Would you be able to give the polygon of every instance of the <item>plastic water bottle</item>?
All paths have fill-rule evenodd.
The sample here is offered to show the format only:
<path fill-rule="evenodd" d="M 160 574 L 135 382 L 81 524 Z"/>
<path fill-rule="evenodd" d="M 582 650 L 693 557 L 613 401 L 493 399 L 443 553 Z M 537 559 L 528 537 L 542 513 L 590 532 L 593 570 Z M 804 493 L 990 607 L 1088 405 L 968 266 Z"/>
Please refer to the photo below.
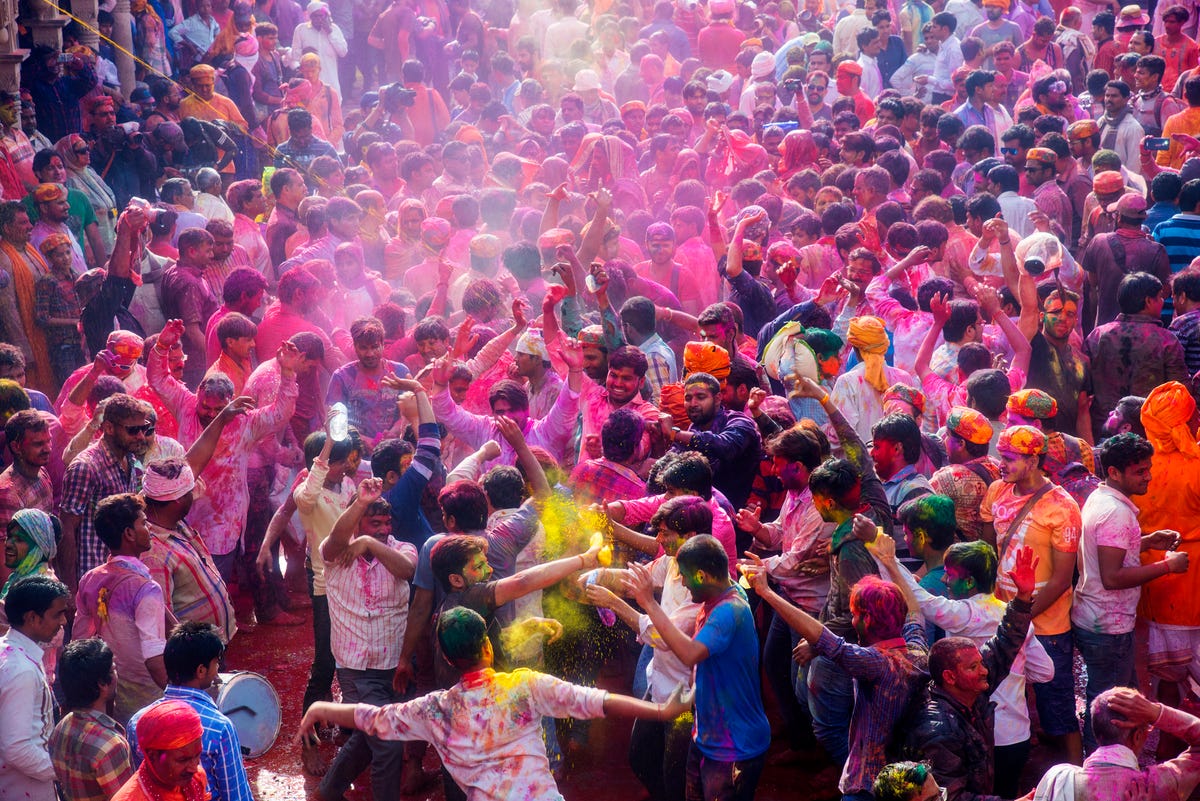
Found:
<path fill-rule="evenodd" d="M 340 442 L 346 440 L 349 435 L 348 411 L 345 405 L 340 402 L 336 402 L 331 408 L 332 415 L 329 424 L 329 433 L 331 438 L 336 442 Z"/>
<path fill-rule="evenodd" d="M 614 626 L 617 620 L 615 612 L 609 608 L 597 606 L 595 609 L 599 618 L 604 625 L 608 627 Z M 595 585 L 599 576 L 599 569 L 588 572 L 586 582 L 589 585 Z"/>

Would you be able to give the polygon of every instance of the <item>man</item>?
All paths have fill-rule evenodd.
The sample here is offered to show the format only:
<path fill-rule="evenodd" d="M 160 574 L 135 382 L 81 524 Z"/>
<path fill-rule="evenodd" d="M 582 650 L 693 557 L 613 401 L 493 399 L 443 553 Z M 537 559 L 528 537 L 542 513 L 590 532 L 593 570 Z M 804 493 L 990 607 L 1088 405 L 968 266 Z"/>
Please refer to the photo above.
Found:
<path fill-rule="evenodd" d="M 1135 87 L 1138 91 L 1131 104 L 1134 117 L 1142 126 L 1147 136 L 1159 137 L 1167 120 L 1185 107 L 1183 101 L 1164 90 L 1163 82 L 1166 62 L 1160 55 L 1147 55 L 1139 58 L 1134 73 Z"/>
<path fill-rule="evenodd" d="M 659 636 L 685 666 L 694 667 L 696 704 L 693 740 L 687 761 L 687 796 L 695 799 L 752 798 L 765 762 L 765 753 L 770 741 L 770 728 L 763 710 L 759 682 L 758 647 L 751 609 L 741 589 L 730 578 L 725 550 L 712 535 L 697 535 L 686 540 L 675 556 L 681 575 L 689 576 L 686 585 L 694 602 L 703 605 L 694 637 L 681 632 L 654 598 L 652 578 L 648 569 L 631 563 L 625 588 L 648 614 Z"/>
<path fill-rule="evenodd" d="M 995 73 L 984 70 L 974 70 L 967 76 L 965 87 L 967 98 L 965 102 L 954 110 L 953 114 L 960 119 L 965 127 L 975 125 L 984 126 L 997 140 L 1003 131 L 1007 129 L 1008 123 L 998 115 L 994 106 L 997 98 L 996 79 Z"/>
<path fill-rule="evenodd" d="M 1034 685 L 1041 725 L 1049 740 L 1072 761 L 1081 761 L 1082 746 L 1075 711 L 1072 673 L 1073 645 L 1070 620 L 1071 590 L 1081 525 L 1078 504 L 1065 490 L 1052 484 L 1043 471 L 1040 458 L 1046 449 L 1046 436 L 1036 428 L 1022 425 L 1004 429 L 997 445 L 1002 480 L 992 484 L 981 505 L 985 541 L 996 543 L 1000 572 L 998 596 L 1010 599 L 1018 590 L 1010 574 L 1023 548 L 1030 548 L 1037 557 L 1036 576 L 1040 589 L 1032 607 L 1034 632 L 1054 663 L 1055 677 L 1051 681 Z"/>
<path fill-rule="evenodd" d="M 48 747 L 53 725 L 54 703 L 43 666 L 44 650 L 65 625 L 69 600 L 67 587 L 55 580 L 44 576 L 31 576 L 20 580 L 11 587 L 5 599 L 5 611 L 11 628 L 0 639 L 0 714 L 6 722 L 0 741 L 0 798 L 4 801 L 54 801 L 56 794 L 54 786 L 55 772 Z"/>
<path fill-rule="evenodd" d="M 1146 134 L 1129 104 L 1131 92 L 1130 87 L 1124 81 L 1114 80 L 1105 84 L 1104 97 L 1104 114 L 1099 121 L 1101 137 L 1101 148 L 1115 151 L 1120 155 L 1122 164 L 1132 171 L 1140 174 L 1140 143 Z"/>
<path fill-rule="evenodd" d="M 13 515 L 21 509 L 37 509 L 49 513 L 55 512 L 53 487 L 46 467 L 50 462 L 53 447 L 49 425 L 41 413 L 27 408 L 11 416 L 4 426 L 5 440 L 12 462 L 0 475 L 0 530 L 5 530 Z"/>
<path fill-rule="evenodd" d="M 356 499 L 340 517 L 321 547 L 321 557 L 325 565 L 326 593 L 330 607 L 331 644 L 345 701 L 380 706 L 399 700 L 391 681 L 399 660 L 395 644 L 403 642 L 408 615 L 409 583 L 414 574 L 419 553 L 411 543 L 397 541 L 391 537 L 392 509 L 383 496 L 383 479 L 374 478 L 361 481 Z M 317 790 L 322 798 L 340 798 L 369 761 L 374 799 L 395 801 L 400 795 L 404 747 L 397 743 L 388 743 L 356 731 L 347 739 Z M 418 382 L 409 380 L 408 388 L 420 387 Z"/>
<path fill-rule="evenodd" d="M 76 586 L 80 576 L 101 565 L 107 557 L 107 552 L 96 531 L 94 517 L 100 502 L 108 496 L 134 492 L 140 487 L 142 470 L 133 453 L 145 448 L 144 442 L 153 426 L 148 420 L 148 405 L 127 395 L 119 394 L 111 397 L 106 403 L 100 438 L 87 447 L 68 467 L 64 480 L 60 511 L 63 533 L 58 549 L 57 574 L 69 588 Z"/>
<path fill-rule="evenodd" d="M 36 303 L 34 286 L 37 278 L 50 272 L 39 251 L 29 243 L 32 225 L 22 203 L 14 199 L 0 203 L 0 271 L 8 277 L 0 289 L 0 321 L 3 325 L 4 340 L 21 348 L 27 366 L 27 383 L 31 387 L 49 395 L 53 394 L 57 385 L 51 366 L 48 346 L 42 328 L 35 323 Z"/>
<path fill-rule="evenodd" d="M 981 66 L 986 70 L 994 69 L 993 57 L 997 45 L 1004 42 L 1010 42 L 1014 48 L 1021 46 L 1024 38 L 1018 25 L 1010 19 L 1004 18 L 1010 6 L 1009 0 L 983 0 L 983 8 L 986 20 L 971 29 L 970 36 L 980 39 L 984 45 L 984 60 Z"/>
<path fill-rule="evenodd" d="M 1117 318 L 1119 312 L 1118 287 L 1123 279 L 1133 271 L 1144 272 L 1156 276 L 1165 287 L 1170 284 L 1171 270 L 1167 252 L 1161 243 L 1154 241 L 1142 226 L 1148 214 L 1145 197 L 1135 194 L 1122 195 L 1111 209 L 1116 215 L 1116 231 L 1098 235 L 1091 240 L 1079 258 L 1080 265 L 1087 274 L 1087 294 L 1089 310 L 1085 314 L 1084 329 L 1106 324 Z"/>
<path fill-rule="evenodd" d="M 662 387 L 678 381 L 678 367 L 674 352 L 659 335 L 656 328 L 656 308 L 648 298 L 638 296 L 627 299 L 620 311 L 623 333 L 628 343 L 640 349 L 647 359 L 648 367 L 646 382 L 652 404 L 659 405 Z"/>
<path fill-rule="evenodd" d="M 28 70 L 22 73 L 22 88 L 30 93 L 30 108 L 35 110 L 34 117 L 38 122 L 36 130 L 40 130 L 50 142 L 57 142 L 63 137 L 82 130 L 80 100 L 95 90 L 99 79 L 88 59 L 78 55 L 65 58 L 66 54 L 49 45 L 34 46 L 27 58 Z"/>
<path fill-rule="evenodd" d="M 171 40 L 180 51 L 180 60 L 185 68 L 203 60 L 210 52 L 217 37 L 220 33 L 221 27 L 213 15 L 211 0 L 201 0 L 195 6 L 195 11 L 192 16 L 179 21 L 170 31 Z"/>
<path fill-rule="evenodd" d="M 854 677 L 856 698 L 852 715 L 849 754 L 838 787 L 847 798 L 869 794 L 878 773 L 883 769 L 884 751 L 876 737 L 898 725 L 908 705 L 910 696 L 923 679 L 927 647 L 915 604 L 907 604 L 899 589 L 877 577 L 866 577 L 853 586 L 851 598 L 855 629 L 860 632 L 861 644 L 849 643 L 835 635 L 818 621 L 786 601 L 769 587 L 765 570 L 754 570 L 749 575 L 754 591 L 809 643 L 815 652 L 829 659 Z M 868 529 L 874 525 L 868 518 L 863 518 Z"/>
<path fill-rule="evenodd" d="M 1092 385 L 1089 365 L 1081 350 L 1069 341 L 1078 320 L 1079 296 L 1067 289 L 1053 289 L 1041 299 L 1043 293 L 1021 298 L 1022 304 L 1033 303 L 1041 306 L 1040 325 L 1021 323 L 1022 332 L 1029 338 L 1032 349 L 1029 374 L 1026 383 L 1028 387 L 1042 390 L 1055 399 L 1059 411 L 1049 427 L 1084 438 L 1091 434 L 1089 391 Z"/>
<path fill-rule="evenodd" d="M 1058 184 L 1058 156 L 1054 151 L 1044 147 L 1034 147 L 1027 152 L 1025 166 L 1025 178 L 1033 189 L 1032 198 L 1038 211 L 1048 219 L 1050 226 L 1050 231 L 1062 241 L 1066 241 L 1072 230 L 1074 215 L 1071 201 Z"/>
<path fill-rule="evenodd" d="M 207 796 L 205 771 L 200 767 L 204 731 L 199 714 L 186 702 L 179 700 L 169 700 L 152 707 L 141 716 L 136 733 L 145 755 L 136 773 L 114 797 L 112 801 L 151 801 L 165 797 L 201 798 Z"/>
<path fill-rule="evenodd" d="M 73 634 L 83 638 L 99 636 L 113 649 L 118 673 L 118 688 L 114 717 L 119 722 L 127 722 L 138 709 L 161 696 L 168 680 L 163 660 L 166 637 L 167 608 L 162 591 L 138 557 L 149 550 L 150 542 L 143 502 L 136 494 L 111 495 L 98 504 L 95 515 L 96 532 L 110 552 L 109 560 L 80 577 Z"/>
<path fill-rule="evenodd" d="M 207 623 L 189 621 L 178 624 L 171 632 L 164 649 L 163 660 L 169 682 L 162 699 L 140 710 L 130 720 L 128 729 L 136 734 L 129 742 L 136 762 L 142 764 L 153 759 L 152 743 L 143 741 L 141 722 L 165 705 L 184 703 L 199 716 L 202 729 L 200 758 L 212 801 L 251 801 L 253 796 L 245 770 L 238 732 L 231 720 L 219 710 L 209 690 L 216 683 L 224 645 L 215 627 Z"/>
<path fill-rule="evenodd" d="M 221 294 L 223 303 L 209 319 L 205 332 L 206 345 L 205 350 L 206 363 L 212 365 L 221 356 L 222 347 L 217 335 L 217 325 L 229 314 L 236 313 L 249 317 L 255 317 L 262 306 L 268 282 L 264 275 L 252 268 L 238 267 L 228 274 L 222 285 Z"/>
<path fill-rule="evenodd" d="M 1179 212 L 1172 217 L 1158 224 L 1152 233 L 1154 240 L 1162 244 L 1166 250 L 1172 274 L 1176 274 L 1187 268 L 1200 253 L 1200 179 L 1192 179 L 1183 185 L 1179 193 Z M 1200 95 L 1200 85 L 1197 90 Z"/>
<path fill-rule="evenodd" d="M 670 224 L 652 223 L 646 230 L 645 246 L 649 259 L 635 266 L 636 272 L 670 290 L 680 301 L 682 310 L 693 315 L 699 315 L 704 309 L 705 287 L 716 282 L 715 272 L 712 276 L 696 275 L 676 259 L 676 232 Z"/>
<path fill-rule="evenodd" d="M 276 353 L 281 379 L 279 391 L 270 404 L 238 417 L 223 428 L 211 460 L 202 475 L 206 482 L 206 492 L 191 512 L 193 523 L 197 525 L 223 578 L 229 582 L 244 530 L 249 501 L 247 478 L 250 445 L 283 429 L 294 412 L 298 390 L 296 375 L 303 357 L 295 346 L 289 342 L 280 346 Z M 150 385 L 179 421 L 179 440 L 187 447 L 192 445 L 233 399 L 233 383 L 221 373 L 204 379 L 194 393 L 168 373 L 167 356 L 170 348 L 181 339 L 184 329 L 182 321 L 173 319 L 168 321 L 149 357 L 148 377 Z"/>
<path fill-rule="evenodd" d="M 1036 231 L 1031 216 L 1038 210 L 1035 201 L 1028 197 L 1021 195 L 1021 175 L 1023 171 L 1010 164 L 1002 164 L 992 167 L 987 173 L 988 190 L 995 198 L 1013 234 L 1019 239 L 1029 236 Z M 1005 150 L 1012 149 L 1009 143 L 1014 140 L 1005 140 Z"/>
<path fill-rule="evenodd" d="M 1176 169 L 1181 168 L 1185 159 L 1181 141 L 1171 138 L 1174 133 L 1190 134 L 1200 129 L 1200 74 L 1194 74 L 1183 82 L 1183 96 L 1187 104 L 1186 108 L 1169 117 L 1163 125 L 1162 136 L 1171 140 L 1168 150 L 1157 153 L 1157 160 L 1159 165 Z"/>
<path fill-rule="evenodd" d="M 721 383 L 708 373 L 698 372 L 690 375 L 684 380 L 684 403 L 691 428 L 687 430 L 673 430 L 671 439 L 676 449 L 696 451 L 708 458 L 713 470 L 713 486 L 724 494 L 734 509 L 741 509 L 747 501 L 761 454 L 761 442 L 757 427 L 746 414 L 724 408 L 721 399 Z"/>
<path fill-rule="evenodd" d="M 112 650 L 100 639 L 74 640 L 66 646 L 57 664 L 57 675 L 62 687 L 64 705 L 69 711 L 56 725 L 50 737 L 49 746 L 57 780 L 65 801 L 104 801 L 113 797 L 133 774 L 130 749 L 123 728 L 107 714 L 107 708 L 115 700 L 117 684 Z"/>
<path fill-rule="evenodd" d="M 529 403 L 531 416 L 537 419 L 545 417 L 554 406 L 563 385 L 562 377 L 553 369 L 541 329 L 526 329 L 517 340 L 514 350 L 514 370 L 528 382 Z"/>
<path fill-rule="evenodd" d="M 201 535 L 184 521 L 193 504 L 195 480 L 191 467 L 182 459 L 175 458 L 156 462 L 148 466 L 143 481 L 143 493 L 149 530 L 152 536 L 150 550 L 140 558 L 160 587 L 176 620 L 214 624 L 224 643 L 228 643 L 236 630 L 231 596 Z M 217 419 L 224 421 L 232 420 L 236 407 L 227 407 Z"/>
<path fill-rule="evenodd" d="M 289 238 L 299 230 L 298 206 L 308 193 L 304 177 L 299 171 L 291 168 L 283 168 L 275 171 L 270 180 L 270 189 L 275 201 L 273 209 L 267 223 L 265 235 L 272 265 L 277 268 L 286 260 L 285 246 Z"/>
<path fill-rule="evenodd" d="M 191 386 L 198 385 L 208 367 L 205 358 L 205 327 L 219 306 L 215 296 L 204 279 L 204 272 L 213 259 L 213 236 L 202 228 L 190 228 L 180 233 L 178 243 L 179 258 L 176 264 L 164 273 L 161 283 L 163 315 L 169 320 L 180 319 L 184 326 L 182 338 L 186 360 L 184 381 Z"/>
<path fill-rule="evenodd" d="M 953 97 L 955 93 L 952 77 L 955 71 L 962 66 L 964 60 L 961 48 L 961 41 L 956 35 L 958 21 L 952 13 L 943 11 L 932 16 L 930 31 L 939 43 L 934 68 L 932 75 L 924 75 L 916 77 L 915 82 L 922 87 L 928 85 L 932 91 L 931 100 L 932 104 L 941 104 Z"/>
<path fill-rule="evenodd" d="M 918 382 L 908 372 L 886 365 L 884 355 L 890 346 L 890 340 L 883 323 L 878 317 L 854 317 L 849 322 L 847 342 L 857 352 L 860 363 L 849 371 L 839 376 L 830 395 L 833 404 L 842 411 L 861 439 L 870 440 L 872 426 L 883 417 L 882 396 L 894 384 L 917 386 Z"/>
<path fill-rule="evenodd" d="M 882 418 L 872 426 L 872 437 L 870 450 L 876 473 L 882 482 L 894 519 L 902 506 L 909 501 L 933 492 L 927 477 L 917 472 L 916 466 L 922 455 L 921 432 L 916 420 L 908 414 L 892 413 Z"/>
<path fill-rule="evenodd" d="M 220 219 L 211 219 L 204 228 L 213 238 L 213 257 L 203 272 L 202 277 L 212 293 L 214 297 L 223 297 L 224 284 L 230 274 L 238 268 L 253 269 L 250 257 L 242 246 L 234 242 L 234 230 L 231 222 Z M 211 171 L 219 189 L 221 179 L 215 171 Z M 204 192 L 199 197 L 213 197 Z M 206 333 L 212 316 L 205 326 Z"/>
<path fill-rule="evenodd" d="M 980 539 L 983 529 L 979 511 L 980 505 L 989 487 L 999 476 L 999 465 L 988 453 L 993 434 L 993 426 L 981 412 L 967 407 L 953 407 L 947 417 L 945 443 L 949 464 L 937 470 L 930 479 L 930 486 L 934 492 L 948 496 L 954 500 L 957 525 L 967 540 L 972 541 Z"/>
<path fill-rule="evenodd" d="M 859 63 L 852 61 L 843 61 L 837 67 L 835 75 L 835 83 L 839 97 L 852 99 L 854 104 L 854 113 L 861 120 L 869 120 L 875 117 L 875 109 L 873 99 L 862 89 L 863 68 Z"/>
<path fill-rule="evenodd" d="M 84 248 L 69 226 L 70 208 L 67 198 L 67 190 L 64 185 L 56 183 L 43 183 L 36 186 L 32 193 L 38 212 L 38 220 L 31 232 L 30 242 L 35 247 L 40 247 L 47 238 L 54 234 L 62 234 L 69 238 L 72 258 L 72 270 L 77 278 L 92 267 L 99 266 L 104 260 L 104 253 L 96 254 L 88 253 L 89 258 L 85 258 Z"/>
<path fill-rule="evenodd" d="M 266 214 L 266 205 L 262 183 L 251 179 L 237 181 L 230 185 L 225 195 L 226 203 L 233 215 L 232 221 L 235 241 L 244 248 L 251 261 L 253 269 L 265 276 L 272 276 L 272 265 L 268 248 L 260 225 L 257 221 L 258 217 Z"/>
<path fill-rule="evenodd" d="M 1133 395 L 1144 397 L 1156 387 L 1166 382 L 1188 380 L 1183 348 L 1174 334 L 1162 326 L 1161 318 L 1164 301 L 1164 285 L 1157 277 L 1143 272 L 1134 272 L 1124 277 L 1118 286 L 1117 299 L 1121 312 L 1114 321 L 1098 327 L 1089 334 L 1084 343 L 1084 353 L 1090 360 L 1095 392 L 1092 408 L 1093 433 L 1098 438 L 1108 414 L 1122 397 Z"/>
<path fill-rule="evenodd" d="M 291 167 L 305 174 L 313 160 L 320 156 L 329 156 L 335 159 L 339 158 L 333 144 L 315 136 L 313 132 L 313 119 L 311 113 L 302 108 L 292 108 L 287 113 L 287 119 L 289 138 L 276 148 L 275 167 Z"/>
<path fill-rule="evenodd" d="M 329 5 L 319 0 L 314 0 L 307 5 L 308 21 L 297 26 L 293 35 L 291 46 L 294 52 L 300 54 L 310 50 L 319 55 L 321 64 L 320 77 L 321 82 L 331 87 L 341 87 L 338 66 L 340 60 L 348 54 L 349 50 L 346 38 L 341 27 L 333 21 Z"/>
<path fill-rule="evenodd" d="M 246 121 L 236 104 L 230 98 L 215 92 L 216 70 L 208 64 L 197 64 L 190 69 L 189 74 L 194 95 L 190 93 L 180 101 L 179 112 L 181 119 L 191 118 L 208 121 L 223 120 L 232 123 L 241 131 L 245 132 L 248 126 Z M 232 164 L 225 170 L 232 173 Z"/>
<path fill-rule="evenodd" d="M 301 737 L 311 737 L 318 723 L 341 725 L 383 740 L 424 739 L 433 744 L 454 781 L 490 798 L 553 798 L 558 792 L 546 758 L 541 723 L 542 716 L 592 718 L 609 714 L 671 721 L 688 708 L 675 697 L 659 705 L 591 688 L 579 687 L 531 670 L 512 674 L 495 673 L 491 668 L 494 656 L 485 621 L 478 613 L 459 606 L 438 616 L 436 637 L 446 658 L 465 678 L 448 690 L 438 691 L 406 703 L 381 706 L 320 703 L 312 704 L 301 723 Z"/>
<path fill-rule="evenodd" d="M 1145 495 L 1150 483 L 1154 447 L 1140 435 L 1128 431 L 1106 441 L 1100 460 L 1106 478 L 1084 503 L 1079 557 L 1080 575 L 1071 611 L 1075 641 L 1087 668 L 1084 744 L 1090 754 L 1097 744 L 1089 713 L 1094 701 L 1102 693 L 1115 686 L 1134 686 L 1134 627 L 1141 586 L 1167 574 L 1187 572 L 1190 562 L 1187 551 L 1176 551 L 1180 535 L 1175 531 L 1159 530 L 1143 537 L 1133 497 Z M 1141 562 L 1142 551 L 1166 551 L 1161 560 Z"/>
<path fill-rule="evenodd" d="M 648 368 L 646 357 L 637 348 L 627 345 L 615 349 L 607 359 L 607 371 L 603 375 L 603 385 L 591 377 L 582 384 L 579 402 L 583 417 L 579 459 L 598 457 L 601 453 L 600 432 L 604 422 L 613 410 L 628 407 L 642 416 L 646 424 L 646 430 L 637 451 L 640 458 L 647 456 L 649 451 L 649 428 L 659 425 L 658 408 L 641 398 L 641 390 Z M 569 374 L 568 381 L 575 377 Z"/>

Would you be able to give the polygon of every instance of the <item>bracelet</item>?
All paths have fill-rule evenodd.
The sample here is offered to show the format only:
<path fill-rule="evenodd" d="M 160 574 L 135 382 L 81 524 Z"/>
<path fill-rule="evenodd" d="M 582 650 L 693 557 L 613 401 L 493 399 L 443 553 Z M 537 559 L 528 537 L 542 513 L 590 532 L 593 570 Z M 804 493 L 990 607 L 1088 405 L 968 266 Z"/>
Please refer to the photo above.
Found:
<path fill-rule="evenodd" d="M 828 403 L 830 399 L 830 393 L 826 393 L 819 399 L 819 403 L 823 406 Z"/>
<path fill-rule="evenodd" d="M 171 349 L 163 349 L 160 344 L 156 341 L 154 348 L 155 351 L 161 354 L 165 355 L 169 355 Z"/>
<path fill-rule="evenodd" d="M 998 243 L 1002 246 L 1006 246 L 1010 245 L 1011 240 L 999 241 L 998 239 Z"/>
<path fill-rule="evenodd" d="M 669 308 L 665 309 L 666 314 L 665 317 L 665 321 L 669 324 L 673 322 L 673 310 Z"/>
<path fill-rule="evenodd" d="M 584 557 L 581 553 L 578 557 L 581 562 L 580 570 L 586 569 L 587 565 Z"/>

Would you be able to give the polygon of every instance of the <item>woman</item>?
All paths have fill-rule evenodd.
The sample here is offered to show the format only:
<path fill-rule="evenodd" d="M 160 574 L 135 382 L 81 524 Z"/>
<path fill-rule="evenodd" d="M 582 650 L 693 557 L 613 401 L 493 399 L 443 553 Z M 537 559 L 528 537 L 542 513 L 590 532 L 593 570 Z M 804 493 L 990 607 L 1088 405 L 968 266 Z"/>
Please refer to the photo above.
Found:
<path fill-rule="evenodd" d="M 584 193 L 594 191 L 602 186 L 611 189 L 623 178 L 637 179 L 638 175 L 635 155 L 632 147 L 616 136 L 590 132 L 584 137 L 576 154 L 571 163 L 569 170 L 575 191 Z"/>
<path fill-rule="evenodd" d="M 172 69 L 167 47 L 164 22 L 146 0 L 130 0 L 130 10 L 135 25 L 134 40 L 136 53 L 141 62 L 136 65 L 138 80 L 145 80 L 148 75 L 171 75 Z"/>
<path fill-rule="evenodd" d="M 811 132 L 806 130 L 794 130 L 787 133 L 780 146 L 780 158 L 777 169 L 780 181 L 784 182 L 798 172 L 814 167 L 818 155 L 816 145 Z"/>
<path fill-rule="evenodd" d="M 77 134 L 69 134 L 56 142 L 55 149 L 67 170 L 66 183 L 69 189 L 76 189 L 86 196 L 93 209 L 106 252 L 111 253 L 115 242 L 115 226 L 116 214 L 114 193 L 91 165 L 91 150 L 86 140 Z"/>

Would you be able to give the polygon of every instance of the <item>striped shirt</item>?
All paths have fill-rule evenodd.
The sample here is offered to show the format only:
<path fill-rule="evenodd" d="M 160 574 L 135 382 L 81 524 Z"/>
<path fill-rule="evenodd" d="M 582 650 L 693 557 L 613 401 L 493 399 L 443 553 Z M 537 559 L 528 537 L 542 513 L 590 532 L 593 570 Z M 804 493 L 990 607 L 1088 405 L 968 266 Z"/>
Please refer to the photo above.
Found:
<path fill-rule="evenodd" d="M 139 557 L 149 570 L 153 579 L 161 588 L 176 618 L 181 620 L 211 623 L 216 626 L 223 642 L 228 643 L 237 629 L 229 593 L 201 536 L 182 520 L 173 531 L 148 522 L 148 528 L 152 536 L 150 550 Z"/>
<path fill-rule="evenodd" d="M 89 709 L 76 709 L 66 715 L 55 727 L 50 737 L 49 746 L 56 777 L 62 796 L 68 801 L 106 801 L 113 796 L 133 774 L 130 751 L 124 730 L 117 722 L 104 713 Z"/>
<path fill-rule="evenodd" d="M 164 693 L 164 697 L 134 714 L 130 720 L 127 729 L 135 766 L 139 765 L 144 757 L 136 741 L 136 725 L 142 714 L 151 707 L 168 700 L 183 700 L 200 716 L 203 731 L 201 741 L 201 764 L 207 777 L 211 801 L 255 801 L 243 763 L 240 741 L 237 730 L 231 720 L 220 711 L 212 697 L 204 690 L 169 684 Z"/>
<path fill-rule="evenodd" d="M 60 512 L 79 516 L 79 524 L 76 537 L 78 551 L 76 573 L 79 577 L 108 560 L 108 550 L 95 532 L 93 520 L 96 505 L 104 498 L 116 494 L 137 492 L 140 487 L 142 470 L 132 458 L 123 459 L 112 452 L 105 440 L 101 439 L 87 447 L 68 467 L 64 479 Z"/>
<path fill-rule="evenodd" d="M 347 565 L 341 559 L 325 563 L 325 592 L 329 603 L 331 626 L 331 649 L 338 667 L 359 670 L 394 669 L 399 661 L 399 647 L 404 638 L 407 620 L 409 596 L 409 582 L 394 576 L 380 560 L 359 556 Z M 397 541 L 389 537 L 386 542 L 388 547 L 410 558 L 415 566 L 419 554 L 411 543 Z M 324 558 L 326 539 L 321 548 Z"/>
<path fill-rule="evenodd" d="M 1200 255 L 1200 215 L 1194 213 L 1182 212 L 1159 224 L 1153 231 L 1153 239 L 1162 244 L 1167 251 L 1172 275 L 1188 267 L 1192 260 Z"/>

